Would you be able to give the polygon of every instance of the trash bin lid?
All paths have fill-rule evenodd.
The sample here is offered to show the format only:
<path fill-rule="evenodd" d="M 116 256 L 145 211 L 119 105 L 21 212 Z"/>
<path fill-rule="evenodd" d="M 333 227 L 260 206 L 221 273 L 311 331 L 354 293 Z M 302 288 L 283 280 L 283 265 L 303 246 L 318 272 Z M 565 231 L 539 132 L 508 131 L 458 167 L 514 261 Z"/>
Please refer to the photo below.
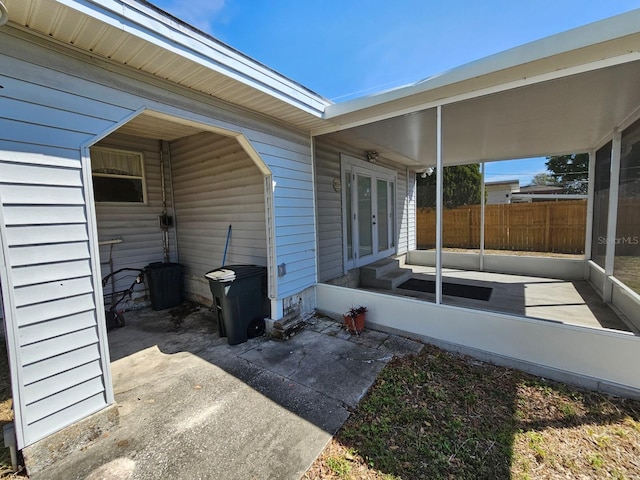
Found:
<path fill-rule="evenodd" d="M 205 274 L 205 277 L 210 280 L 221 282 L 232 282 L 238 279 L 259 275 L 263 275 L 266 274 L 266 267 L 264 267 L 253 265 L 231 265 L 211 271 Z"/>
<path fill-rule="evenodd" d="M 205 276 L 208 279 L 220 282 L 230 282 L 236 280 L 236 275 L 235 271 L 227 269 L 222 268 L 206 273 Z"/>

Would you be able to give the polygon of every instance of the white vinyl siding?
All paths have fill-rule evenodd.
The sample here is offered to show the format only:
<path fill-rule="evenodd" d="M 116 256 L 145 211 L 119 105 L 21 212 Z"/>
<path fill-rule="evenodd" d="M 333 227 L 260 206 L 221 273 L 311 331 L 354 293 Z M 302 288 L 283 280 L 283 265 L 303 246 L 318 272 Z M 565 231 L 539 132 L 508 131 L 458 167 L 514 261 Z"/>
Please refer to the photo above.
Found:
<path fill-rule="evenodd" d="M 316 243 L 313 178 L 311 162 L 311 144 L 308 138 L 299 137 L 291 140 L 279 139 L 269 136 L 247 134 L 253 146 L 271 170 L 273 178 L 273 194 L 275 225 L 275 265 L 286 264 L 286 275 L 277 278 L 277 297 L 283 299 L 300 292 L 316 283 Z"/>
<path fill-rule="evenodd" d="M 110 134 L 99 145 L 144 152 L 148 201 L 147 205 L 124 206 L 104 205 L 96 207 L 91 203 L 90 164 L 82 165 L 82 146 L 111 131 L 120 122 L 145 108 L 244 136 L 272 171 L 274 190 L 267 190 L 276 218 L 272 272 L 277 263 L 287 263 L 287 275 L 276 279 L 278 299 L 301 291 L 315 283 L 315 236 L 310 144 L 309 136 L 271 123 L 257 115 L 157 79 L 139 76 L 135 71 L 92 59 L 62 48 L 35 37 L 21 38 L 25 33 L 7 27 L 0 30 L 0 54 L 2 95 L 0 99 L 0 179 L 2 243 L 5 263 L 2 282 L 12 374 L 19 448 L 26 446 L 107 406 L 113 399 L 100 291 L 100 261 L 108 259 L 108 247 L 97 248 L 97 241 L 120 237 L 124 240 L 113 248 L 115 267 L 139 266 L 162 260 L 162 237 L 156 217 L 162 212 L 157 141 Z M 235 202 L 251 220 L 246 222 L 246 237 L 233 237 L 229 250 L 235 255 L 245 250 L 236 261 L 258 262 L 266 253 L 265 194 L 264 176 L 252 165 L 250 176 L 241 180 L 253 191 Z M 223 250 L 228 222 L 225 218 L 222 233 L 215 242 Z M 190 233 L 204 240 L 209 233 L 193 229 Z M 203 269 L 211 251 L 201 250 Z M 172 261 L 176 254 L 176 241 L 170 238 Z M 52 384 L 59 382 L 60 392 L 51 393 Z M 217 256 L 211 255 L 211 267 L 217 267 Z M 181 219 L 178 213 L 175 228 L 180 229 Z M 230 179 L 225 185 L 241 188 Z M 101 368 L 97 378 L 94 362 Z"/>
<path fill-rule="evenodd" d="M 267 258 L 263 176 L 236 139 L 205 132 L 171 142 L 171 158 L 180 262 L 184 266 L 187 294 L 195 300 L 208 302 L 212 301 L 208 282 L 204 277 L 205 273 L 222 265 L 229 224 L 232 228 L 225 264 L 254 264 L 266 266 Z"/>
<path fill-rule="evenodd" d="M 109 251 L 112 251 L 113 267 L 114 271 L 124 267 L 142 269 L 151 262 L 163 262 L 163 233 L 159 226 L 158 216 L 162 211 L 161 168 L 160 163 L 160 140 L 139 137 L 113 133 L 98 143 L 97 146 L 138 152 L 143 155 L 147 198 L 147 203 L 96 203 L 95 208 L 99 241 L 107 241 L 113 239 L 122 239 L 121 243 L 115 244 L 112 249 L 109 245 L 100 245 L 101 278 L 109 274 Z M 135 278 L 136 272 L 128 274 L 124 272 L 115 277 L 116 281 L 115 287 L 116 291 L 121 291 L 130 287 Z M 167 208 L 168 213 L 172 216 L 170 170 L 167 162 L 165 166 L 165 176 Z M 176 252 L 175 229 L 169 230 L 169 244 L 170 260 L 175 261 L 177 257 Z M 144 290 L 138 286 L 135 297 L 144 295 Z M 109 281 L 104 289 L 107 295 L 111 290 L 111 284 Z"/>
<path fill-rule="evenodd" d="M 315 149 L 316 186 L 318 210 L 319 268 L 319 281 L 326 281 L 339 277 L 344 274 L 343 255 L 343 243 L 342 218 L 343 212 L 340 192 L 336 192 L 333 186 L 334 178 L 340 178 L 342 185 L 345 179 L 341 179 L 341 154 L 346 154 L 358 158 L 366 159 L 366 152 L 353 149 L 344 145 L 332 143 L 316 138 Z M 395 235 L 398 254 L 405 253 L 411 244 L 412 220 L 414 216 L 407 207 L 407 177 L 405 168 L 382 158 L 378 158 L 376 165 L 391 169 L 397 172 L 397 180 L 395 192 L 396 218 Z"/>
<path fill-rule="evenodd" d="M 24 426 L 20 434 L 20 445 L 24 446 L 56 430 L 70 419 L 79 419 L 107 405 L 108 398 L 105 390 L 95 307 L 96 301 L 90 259 L 86 213 L 79 159 L 74 169 L 67 166 L 57 168 L 30 163 L 30 155 L 22 155 L 22 163 L 6 160 L 10 155 L 0 150 L 0 194 L 4 220 L 2 236 L 12 286 L 14 323 L 7 329 L 14 342 L 13 359 L 24 374 L 20 377 L 17 395 L 16 414 Z M 74 364 L 60 361 L 73 355 Z M 74 402 L 67 401 L 70 394 L 74 396 Z"/>

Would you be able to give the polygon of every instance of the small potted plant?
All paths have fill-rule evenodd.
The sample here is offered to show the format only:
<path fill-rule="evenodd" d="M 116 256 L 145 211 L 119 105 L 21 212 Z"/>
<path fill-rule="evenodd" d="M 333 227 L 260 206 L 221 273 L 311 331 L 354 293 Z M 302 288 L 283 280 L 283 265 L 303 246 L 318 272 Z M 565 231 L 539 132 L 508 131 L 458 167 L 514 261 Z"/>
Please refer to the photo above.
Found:
<path fill-rule="evenodd" d="M 364 330 L 365 326 L 365 320 L 367 308 L 361 305 L 356 307 L 351 307 L 348 312 L 343 315 L 344 319 L 345 327 L 349 332 L 359 334 Z"/>

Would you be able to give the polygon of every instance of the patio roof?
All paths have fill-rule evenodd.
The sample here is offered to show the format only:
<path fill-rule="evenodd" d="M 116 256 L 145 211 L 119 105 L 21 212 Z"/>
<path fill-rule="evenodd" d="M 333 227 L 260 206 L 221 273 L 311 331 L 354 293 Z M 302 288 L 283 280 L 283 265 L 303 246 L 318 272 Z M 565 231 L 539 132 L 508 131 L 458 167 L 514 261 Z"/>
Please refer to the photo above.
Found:
<path fill-rule="evenodd" d="M 637 87 L 640 70 L 640 9 L 505 51 L 409 86 L 368 97 L 328 106 L 324 117 L 333 125 L 313 131 L 315 135 L 330 134 L 333 138 L 367 150 L 375 150 L 383 156 L 416 168 L 436 165 L 436 106 L 442 106 L 444 164 L 448 165 L 588 151 L 594 148 L 617 126 L 634 114 L 640 106 L 640 91 Z"/>

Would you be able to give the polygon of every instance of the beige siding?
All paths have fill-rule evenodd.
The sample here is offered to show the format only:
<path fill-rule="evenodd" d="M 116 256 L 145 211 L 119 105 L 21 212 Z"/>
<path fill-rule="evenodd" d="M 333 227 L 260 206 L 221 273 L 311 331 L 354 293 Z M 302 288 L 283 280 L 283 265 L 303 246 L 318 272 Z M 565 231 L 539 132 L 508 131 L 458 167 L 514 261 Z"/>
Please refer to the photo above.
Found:
<path fill-rule="evenodd" d="M 333 179 L 341 176 L 340 163 L 340 153 L 347 153 L 356 157 L 364 158 L 365 153 L 354 150 L 346 150 L 346 147 L 332 144 L 318 140 L 315 145 L 316 190 L 317 194 L 318 213 L 317 220 L 318 224 L 319 272 L 319 281 L 326 281 L 343 275 L 343 254 L 342 211 L 341 192 L 336 192 L 333 186 Z"/>
<path fill-rule="evenodd" d="M 249 264 L 266 265 L 266 233 L 263 176 L 244 150 L 235 139 L 206 132 L 175 141 L 171 145 L 172 168 L 180 262 L 184 265 L 187 294 L 198 301 L 211 301 L 211 296 L 208 283 L 204 277 L 205 273 L 222 265 L 229 224 L 232 228 L 225 264 Z"/>
<path fill-rule="evenodd" d="M 162 202 L 160 153 L 160 140 L 137 137 L 113 133 L 95 145 L 143 153 L 147 198 L 146 204 L 124 203 L 120 204 L 106 203 L 96 203 L 96 215 L 99 240 L 122 239 L 122 243 L 113 245 L 112 251 L 113 267 L 114 271 L 124 267 L 142 269 L 151 262 L 163 262 L 163 233 L 159 226 L 158 215 L 163 211 Z M 123 273 L 116 276 L 116 291 L 121 291 L 129 287 L 135 279 L 136 273 Z M 168 159 L 165 159 L 165 177 L 167 208 L 168 213 L 172 216 L 170 171 Z M 100 249 L 101 271 L 102 278 L 111 270 L 108 264 L 110 247 L 104 244 Z M 177 254 L 174 229 L 170 229 L 169 242 L 170 261 L 176 261 Z M 110 281 L 105 287 L 105 295 L 111 292 Z M 144 296 L 144 290 L 138 287 L 136 296 Z"/>
<path fill-rule="evenodd" d="M 366 153 L 341 144 L 333 143 L 318 139 L 315 144 L 315 154 L 316 186 L 318 210 L 319 281 L 327 281 L 343 275 L 343 252 L 342 211 L 341 194 L 333 189 L 333 181 L 336 177 L 340 178 L 341 172 L 340 154 L 345 154 L 362 159 L 366 158 Z M 397 171 L 396 198 L 396 240 L 399 254 L 405 253 L 411 244 L 412 224 L 415 215 L 408 206 L 407 193 L 407 177 L 405 168 L 387 160 L 380 158 L 376 164 L 383 167 Z"/>

